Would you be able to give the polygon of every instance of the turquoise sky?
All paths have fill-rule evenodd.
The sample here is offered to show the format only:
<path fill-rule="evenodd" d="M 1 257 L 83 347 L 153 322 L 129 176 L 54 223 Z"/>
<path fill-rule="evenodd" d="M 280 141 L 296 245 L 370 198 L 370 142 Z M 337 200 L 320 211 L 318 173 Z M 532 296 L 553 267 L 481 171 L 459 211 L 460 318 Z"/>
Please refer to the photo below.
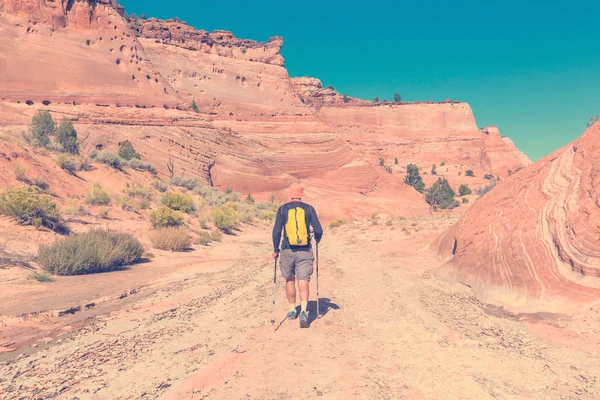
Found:
<path fill-rule="evenodd" d="M 163 18 L 177 16 L 191 25 L 206 30 L 222 29 L 231 31 L 238 37 L 264 41 L 275 35 L 284 36 L 283 54 L 290 76 L 312 76 L 350 96 L 371 99 L 377 96 L 391 100 L 396 91 L 407 101 L 455 99 L 468 102 L 473 109 L 478 126 L 497 125 L 503 135 L 509 137 L 534 161 L 570 142 L 583 132 L 591 115 L 600 114 L 600 30 L 598 26 L 600 1 L 538 1 L 514 0 L 375 2 L 331 1 L 307 2 L 259 1 L 200 2 L 189 0 L 121 0 L 127 12 Z"/>

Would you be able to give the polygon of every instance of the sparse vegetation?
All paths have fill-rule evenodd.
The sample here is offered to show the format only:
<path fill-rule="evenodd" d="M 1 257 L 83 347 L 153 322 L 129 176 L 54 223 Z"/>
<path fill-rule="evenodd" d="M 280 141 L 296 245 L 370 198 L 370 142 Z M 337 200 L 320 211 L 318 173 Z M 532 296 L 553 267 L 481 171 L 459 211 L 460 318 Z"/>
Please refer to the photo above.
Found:
<path fill-rule="evenodd" d="M 437 170 L 436 170 L 437 168 L 435 164 L 433 164 L 432 167 L 431 171 L 431 175 L 437 175 Z"/>
<path fill-rule="evenodd" d="M 29 274 L 27 277 L 28 280 L 34 280 L 40 282 L 52 282 L 56 280 L 50 275 L 46 272 L 38 273 L 37 271 Z"/>
<path fill-rule="evenodd" d="M 465 197 L 462 198 L 462 203 L 468 203 L 469 201 L 469 199 Z"/>
<path fill-rule="evenodd" d="M 165 206 L 161 206 L 156 210 L 149 214 L 150 222 L 154 229 L 162 228 L 167 227 L 173 227 L 180 226 L 184 224 L 184 219 L 182 214 L 173 210 Z"/>
<path fill-rule="evenodd" d="M 384 166 L 385 165 L 385 161 L 384 158 L 380 157 L 379 160 L 379 164 L 380 166 Z"/>
<path fill-rule="evenodd" d="M 213 241 L 217 242 L 221 242 L 222 240 L 223 235 L 221 231 L 219 229 L 215 229 L 211 234 Z"/>
<path fill-rule="evenodd" d="M 28 183 L 29 181 L 26 176 L 26 169 L 19 164 L 18 162 L 13 162 L 13 167 L 16 179 L 22 182 Z"/>
<path fill-rule="evenodd" d="M 70 236 L 58 240 L 52 245 L 41 245 L 38 254 L 38 260 L 45 269 L 55 275 L 77 275 L 109 271 L 114 270 L 133 263 L 140 259 L 145 250 L 137 239 L 130 234 L 120 232 L 92 229 L 86 233 Z"/>
<path fill-rule="evenodd" d="M 455 193 L 450 186 L 447 180 L 442 178 L 438 178 L 438 181 L 433 184 L 427 191 L 426 199 L 427 203 L 435 209 L 451 209 L 455 208 L 459 204 L 454 199 Z"/>
<path fill-rule="evenodd" d="M 459 195 L 462 196 L 472 194 L 472 191 L 467 184 L 461 184 L 461 185 L 459 188 Z"/>
<path fill-rule="evenodd" d="M 440 164 L 440 166 L 445 166 L 446 164 L 443 160 Z"/>
<path fill-rule="evenodd" d="M 68 118 L 64 117 L 63 118 L 56 132 L 56 141 L 62 150 L 63 151 L 73 154 L 79 154 L 79 146 L 77 140 L 77 133 L 71 122 Z"/>
<path fill-rule="evenodd" d="M 111 204 L 111 197 L 109 193 L 105 190 L 104 190 L 102 186 L 99 182 L 94 182 L 90 188 L 86 197 L 86 203 L 90 205 L 98 206 L 109 205 Z"/>
<path fill-rule="evenodd" d="M 53 230 L 64 229 L 60 212 L 57 205 L 50 196 L 41 193 L 41 189 L 35 186 L 20 186 L 0 192 L 0 213 L 15 218 L 19 224 L 24 225 L 44 226 Z"/>
<path fill-rule="evenodd" d="M 512 169 L 508 169 L 508 171 L 507 171 L 509 176 L 511 176 L 513 173 Z"/>
<path fill-rule="evenodd" d="M 197 245 L 207 245 L 213 241 L 213 238 L 210 233 L 202 231 L 198 232 L 197 233 L 198 237 L 194 240 L 194 244 Z"/>
<path fill-rule="evenodd" d="M 55 124 L 49 112 L 40 109 L 34 116 L 31 123 L 30 128 L 31 136 L 25 136 L 25 138 L 29 144 L 35 147 L 45 147 L 49 145 L 50 141 L 50 136 L 55 132 Z"/>
<path fill-rule="evenodd" d="M 249 192 L 246 198 L 246 203 L 249 204 L 254 204 L 255 202 L 255 200 Z"/>
<path fill-rule="evenodd" d="M 191 238 L 187 229 L 180 227 L 168 227 L 156 229 L 149 234 L 152 245 L 156 249 L 172 251 L 182 251 L 189 248 L 191 246 L 192 242 Z"/>
<path fill-rule="evenodd" d="M 140 160 L 136 158 L 133 158 L 127 162 L 127 165 L 131 168 L 135 170 L 142 171 L 146 171 L 151 173 L 152 174 L 157 174 L 157 171 L 155 167 L 151 164 Z"/>
<path fill-rule="evenodd" d="M 167 191 L 168 189 L 168 185 L 164 183 L 165 182 L 158 180 L 156 180 L 152 182 L 152 187 L 153 187 L 159 192 L 163 193 Z"/>
<path fill-rule="evenodd" d="M 484 195 L 496 186 L 497 182 L 498 181 L 491 181 L 490 184 L 489 184 L 482 188 L 478 188 L 476 191 L 476 192 L 480 197 Z"/>
<path fill-rule="evenodd" d="M 127 161 L 134 159 L 140 160 L 142 158 L 141 157 L 134 148 L 132 144 L 129 140 L 125 140 L 127 141 L 122 142 L 119 146 L 118 156 Z"/>
<path fill-rule="evenodd" d="M 344 221 L 340 219 L 333 221 L 329 223 L 329 229 L 333 229 L 342 226 L 344 223 Z"/>
<path fill-rule="evenodd" d="M 91 160 L 87 157 L 84 157 L 80 159 L 78 170 L 81 171 L 91 171 L 93 168 L 91 164 Z"/>
<path fill-rule="evenodd" d="M 394 102 L 399 103 L 401 102 L 401 95 L 397 93 L 395 93 L 393 94 Z"/>
<path fill-rule="evenodd" d="M 69 157 L 63 154 L 56 159 L 56 163 L 60 166 L 60 168 L 69 173 L 73 175 L 76 175 L 77 169 L 77 164 Z"/>
<path fill-rule="evenodd" d="M 468 171 L 467 169 L 465 175 L 470 177 L 474 177 L 474 175 L 473 171 L 469 169 Z"/>
<path fill-rule="evenodd" d="M 373 101 L 374 103 L 378 103 L 380 102 L 380 98 L 377 96 L 376 96 Z"/>
<path fill-rule="evenodd" d="M 41 190 L 45 190 L 48 189 L 49 186 L 44 177 L 40 176 L 36 176 L 31 183 L 32 185 L 37 187 L 41 189 Z"/>
<path fill-rule="evenodd" d="M 180 211 L 187 213 L 191 213 L 195 211 L 195 204 L 194 199 L 190 196 L 171 191 L 166 193 L 162 198 L 161 203 L 166 206 L 173 210 Z"/>
<path fill-rule="evenodd" d="M 494 178 L 494 175 L 492 174 L 488 174 L 490 173 L 484 175 L 484 179 L 491 180 L 495 179 Z"/>
<path fill-rule="evenodd" d="M 591 116 L 587 124 L 587 126 L 588 128 L 595 124 L 598 121 L 600 121 L 600 114 L 599 114 L 595 116 Z"/>
<path fill-rule="evenodd" d="M 408 164 L 407 169 L 407 174 L 404 182 L 409 185 L 414 187 L 418 192 L 422 193 L 425 189 L 425 185 L 419 173 L 419 169 L 416 165 L 412 164 Z"/>
<path fill-rule="evenodd" d="M 395 165 L 398 165 L 399 161 L 397 157 L 395 157 L 394 162 Z"/>
<path fill-rule="evenodd" d="M 94 160 L 97 162 L 105 164 L 111 167 L 116 169 L 121 170 L 126 161 L 114 152 L 110 151 L 104 151 L 99 153 L 98 153 Z"/>

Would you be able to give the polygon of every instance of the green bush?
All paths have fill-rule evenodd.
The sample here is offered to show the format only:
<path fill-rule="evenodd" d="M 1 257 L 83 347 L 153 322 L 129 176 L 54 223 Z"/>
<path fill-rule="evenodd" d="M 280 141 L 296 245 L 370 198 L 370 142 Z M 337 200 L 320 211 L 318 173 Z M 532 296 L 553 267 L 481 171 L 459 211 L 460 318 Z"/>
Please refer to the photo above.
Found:
<path fill-rule="evenodd" d="M 126 196 L 122 196 L 119 200 L 119 204 L 124 211 L 127 211 L 134 212 L 137 210 L 137 206 L 131 198 Z"/>
<path fill-rule="evenodd" d="M 431 171 L 431 175 L 437 175 L 437 170 L 436 170 L 437 168 L 435 164 L 433 164 L 432 167 Z"/>
<path fill-rule="evenodd" d="M 219 229 L 215 229 L 211 234 L 213 241 L 217 242 L 221 242 L 222 240 L 223 235 L 221 231 Z"/>
<path fill-rule="evenodd" d="M 60 155 L 56 160 L 56 162 L 60 167 L 60 168 L 73 175 L 75 175 L 77 170 L 77 166 L 75 162 L 70 158 L 64 155 Z"/>
<path fill-rule="evenodd" d="M 119 145 L 119 147 L 118 156 L 127 161 L 129 161 L 133 159 L 137 159 L 140 160 L 141 158 L 139 154 L 134 148 L 130 141 L 128 139 Z"/>
<path fill-rule="evenodd" d="M 196 178 L 185 178 L 178 176 L 176 176 L 171 178 L 171 184 L 176 185 L 174 186 L 184 187 L 189 190 L 193 190 L 203 188 L 205 185 L 200 181 Z M 200 194 L 202 193 L 197 193 Z"/>
<path fill-rule="evenodd" d="M 64 117 L 56 131 L 56 141 L 62 149 L 63 151 L 68 152 L 72 154 L 79 154 L 79 146 L 77 142 L 77 133 L 70 120 Z"/>
<path fill-rule="evenodd" d="M 35 272 L 33 272 L 27 276 L 28 281 L 29 280 L 34 280 L 40 282 L 52 282 L 56 280 L 47 273 L 48 272 L 41 273 Z"/>
<path fill-rule="evenodd" d="M 340 219 L 333 221 L 329 224 L 329 229 L 333 229 L 342 226 L 344 223 L 344 221 Z"/>
<path fill-rule="evenodd" d="M 38 260 L 45 269 L 56 275 L 76 275 L 110 271 L 135 262 L 143 255 L 144 249 L 138 240 L 128 233 L 92 229 L 86 233 L 67 237 L 47 246 L 41 245 L 38 252 Z"/>
<path fill-rule="evenodd" d="M 202 231 L 198 232 L 197 233 L 198 237 L 194 242 L 195 245 L 207 245 L 213 241 L 213 238 L 210 233 Z"/>
<path fill-rule="evenodd" d="M 191 196 L 185 195 L 175 192 L 167 192 L 163 197 L 161 201 L 163 205 L 167 206 L 173 210 L 191 213 L 195 211 L 195 202 Z"/>
<path fill-rule="evenodd" d="M 185 228 L 179 227 L 167 227 L 165 228 L 160 228 L 150 233 L 150 239 L 153 247 L 160 250 L 177 251 L 182 251 L 190 247 L 192 243 L 189 233 Z"/>
<path fill-rule="evenodd" d="M 469 201 L 469 199 L 464 197 L 462 199 L 462 203 L 468 203 Z"/>
<path fill-rule="evenodd" d="M 440 165 L 441 166 L 445 166 L 446 164 L 443 160 Z"/>
<path fill-rule="evenodd" d="M 135 170 L 142 171 L 146 171 L 151 173 L 152 174 L 157 174 L 157 171 L 155 167 L 151 164 L 140 160 L 136 158 L 133 158 L 127 162 L 127 165 L 131 168 Z"/>
<path fill-rule="evenodd" d="M 192 110 L 196 113 L 199 113 L 199 109 L 195 101 L 196 100 L 193 100 L 191 106 Z"/>
<path fill-rule="evenodd" d="M 494 178 L 494 175 L 492 174 L 485 174 L 484 177 L 484 179 L 491 180 L 495 179 Z"/>
<path fill-rule="evenodd" d="M 163 193 L 167 191 L 168 189 L 168 185 L 163 182 L 159 180 L 156 180 L 152 182 L 152 186 L 159 192 Z"/>
<path fill-rule="evenodd" d="M 224 231 L 229 232 L 238 225 L 238 215 L 236 210 L 231 207 L 222 206 L 224 207 L 217 207 L 213 208 L 212 213 L 212 219 L 216 227 Z"/>
<path fill-rule="evenodd" d="M 35 186 L 20 186 L 0 192 L 0 213 L 15 218 L 21 225 L 43 225 L 53 230 L 64 229 L 62 222 L 61 215 L 56 204 L 50 196 L 41 193 L 41 189 Z"/>
<path fill-rule="evenodd" d="M 425 185 L 419 173 L 419 167 L 413 164 L 408 164 L 407 169 L 407 174 L 404 182 L 409 185 L 414 187 L 418 192 L 422 193 L 425 189 Z"/>
<path fill-rule="evenodd" d="M 384 166 L 385 165 L 385 161 L 384 158 L 380 157 L 379 160 L 379 164 L 380 166 Z"/>
<path fill-rule="evenodd" d="M 440 177 L 428 190 L 426 197 L 427 203 L 431 205 L 435 209 L 439 208 L 442 209 L 452 209 L 455 203 L 454 196 L 455 198 L 455 193 L 450 186 L 447 180 Z"/>
<path fill-rule="evenodd" d="M 18 162 L 13 162 L 13 167 L 16 179 L 22 182 L 28 183 L 27 173 L 26 168 L 22 167 Z"/>
<path fill-rule="evenodd" d="M 248 209 L 249 210 L 245 210 L 240 219 L 240 221 L 246 224 L 252 224 L 254 221 L 254 213 L 253 211 Z"/>
<path fill-rule="evenodd" d="M 395 157 L 394 162 L 395 165 L 398 165 L 399 163 L 399 161 L 397 157 Z"/>
<path fill-rule="evenodd" d="M 467 170 L 465 174 L 467 175 L 465 176 L 474 177 L 474 175 L 473 171 L 469 169 L 470 170 Z"/>
<path fill-rule="evenodd" d="M 149 216 L 152 226 L 156 229 L 166 227 L 175 227 L 180 226 L 184 224 L 184 220 L 183 215 L 165 206 L 161 206 L 155 211 L 151 212 Z"/>
<path fill-rule="evenodd" d="M 79 164 L 79 168 L 78 166 L 79 171 L 90 171 L 93 169 L 90 158 L 86 157 L 82 158 L 81 157 Z"/>
<path fill-rule="evenodd" d="M 146 186 L 136 184 L 130 185 L 128 184 L 124 191 L 129 197 L 136 198 L 144 198 L 150 200 L 152 199 L 152 194 L 149 188 L 145 187 Z"/>
<path fill-rule="evenodd" d="M 55 128 L 55 124 L 49 112 L 47 111 L 39 110 L 32 119 L 30 127 L 31 134 L 32 135 L 28 137 L 30 144 L 36 147 L 40 146 L 45 147 L 49 145 L 50 141 L 50 135 L 54 134 Z"/>
<path fill-rule="evenodd" d="M 459 195 L 462 196 L 468 195 L 472 193 L 472 191 L 469 187 L 469 186 L 465 184 L 461 184 L 461 185 L 459 188 Z"/>
<path fill-rule="evenodd" d="M 45 190 L 48 189 L 49 186 L 47 182 L 44 177 L 38 176 L 33 179 L 32 184 L 33 185 L 41 189 L 41 190 Z"/>
<path fill-rule="evenodd" d="M 255 203 L 255 199 L 253 197 L 249 192 L 248 194 L 245 201 L 247 201 L 245 202 L 249 204 L 253 204 Z"/>
<path fill-rule="evenodd" d="M 95 158 L 95 161 L 105 164 L 111 167 L 116 169 L 121 170 L 126 161 L 114 152 L 110 151 L 104 151 L 99 153 Z"/>
<path fill-rule="evenodd" d="M 102 205 L 107 205 L 111 204 L 111 196 L 107 191 L 103 189 L 100 183 L 95 182 L 90 188 L 86 197 L 86 204 L 93 205 L 97 206 Z"/>

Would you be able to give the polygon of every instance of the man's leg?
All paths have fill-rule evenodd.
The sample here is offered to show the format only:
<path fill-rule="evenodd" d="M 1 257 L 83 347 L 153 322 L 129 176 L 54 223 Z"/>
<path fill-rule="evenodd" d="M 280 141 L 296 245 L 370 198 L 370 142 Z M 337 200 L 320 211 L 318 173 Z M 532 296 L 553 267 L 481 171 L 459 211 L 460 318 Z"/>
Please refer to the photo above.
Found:
<path fill-rule="evenodd" d="M 286 278 L 286 294 L 291 307 L 293 305 L 295 311 L 296 296 L 295 281 L 295 277 L 290 277 L 292 278 Z M 301 294 L 302 296 L 302 291 Z"/>
<path fill-rule="evenodd" d="M 296 305 L 295 272 L 295 261 L 293 257 L 293 253 L 289 250 L 285 249 L 287 250 L 282 250 L 281 255 L 280 266 L 282 275 L 286 280 L 286 287 L 285 289 L 289 304 L 289 310 L 287 316 L 289 319 L 293 319 L 297 318 Z"/>
<path fill-rule="evenodd" d="M 307 310 L 307 305 L 309 298 L 309 281 L 307 280 L 298 280 L 298 285 L 300 294 L 301 306 L 301 312 L 306 312 Z"/>
<path fill-rule="evenodd" d="M 309 326 L 307 310 L 307 306 L 309 298 L 309 286 L 310 278 L 313 272 L 313 266 L 314 258 L 311 251 L 296 251 L 297 258 L 296 265 L 296 277 L 298 281 L 301 302 L 300 323 L 300 328 L 308 328 Z"/>

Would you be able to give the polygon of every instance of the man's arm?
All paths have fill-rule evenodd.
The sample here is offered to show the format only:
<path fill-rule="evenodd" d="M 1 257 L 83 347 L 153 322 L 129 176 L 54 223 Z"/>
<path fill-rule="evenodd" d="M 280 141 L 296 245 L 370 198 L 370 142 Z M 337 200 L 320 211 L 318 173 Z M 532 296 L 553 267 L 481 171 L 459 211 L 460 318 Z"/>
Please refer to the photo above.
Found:
<path fill-rule="evenodd" d="M 280 245 L 283 226 L 283 220 L 282 216 L 281 207 L 277 210 L 277 214 L 275 223 L 272 234 L 273 239 L 273 243 L 274 253 L 279 253 L 280 249 L 279 248 Z"/>
<path fill-rule="evenodd" d="M 315 210 L 316 209 L 312 208 L 311 216 L 311 220 L 310 223 L 314 231 L 316 241 L 318 244 L 321 240 L 323 234 L 323 230 Z"/>

